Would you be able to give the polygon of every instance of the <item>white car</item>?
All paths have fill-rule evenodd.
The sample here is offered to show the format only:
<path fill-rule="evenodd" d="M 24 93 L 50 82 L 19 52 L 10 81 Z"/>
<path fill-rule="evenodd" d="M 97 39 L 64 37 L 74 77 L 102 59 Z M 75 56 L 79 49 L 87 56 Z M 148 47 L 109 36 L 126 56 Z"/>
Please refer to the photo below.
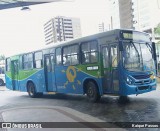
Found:
<path fill-rule="evenodd" d="M 5 75 L 4 70 L 5 68 L 6 67 L 2 66 L 0 68 L 0 86 L 3 86 L 5 83 Z"/>

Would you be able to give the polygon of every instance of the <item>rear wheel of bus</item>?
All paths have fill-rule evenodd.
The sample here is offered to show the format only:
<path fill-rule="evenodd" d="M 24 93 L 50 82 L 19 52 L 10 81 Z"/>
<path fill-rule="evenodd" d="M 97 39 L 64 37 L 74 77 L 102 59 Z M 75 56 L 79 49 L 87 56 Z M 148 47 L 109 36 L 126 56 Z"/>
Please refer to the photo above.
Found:
<path fill-rule="evenodd" d="M 89 101 L 94 102 L 95 102 L 99 101 L 101 97 L 98 90 L 97 86 L 93 81 L 89 81 L 86 85 L 86 93 L 89 100 Z"/>
<path fill-rule="evenodd" d="M 27 87 L 28 95 L 32 98 L 40 97 L 44 94 L 42 93 L 37 93 L 34 85 L 32 82 L 29 82 L 27 85 Z"/>

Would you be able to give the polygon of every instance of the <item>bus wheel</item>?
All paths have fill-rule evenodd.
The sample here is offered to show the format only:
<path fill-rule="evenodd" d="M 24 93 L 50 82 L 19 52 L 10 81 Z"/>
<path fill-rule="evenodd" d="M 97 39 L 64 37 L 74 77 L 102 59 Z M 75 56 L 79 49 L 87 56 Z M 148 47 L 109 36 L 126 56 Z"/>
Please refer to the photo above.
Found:
<path fill-rule="evenodd" d="M 37 93 L 36 93 L 34 84 L 31 82 L 29 82 L 27 86 L 27 90 L 30 97 L 33 98 L 37 97 Z"/>
<path fill-rule="evenodd" d="M 100 97 L 97 87 L 94 82 L 91 81 L 87 83 L 86 88 L 86 93 L 88 97 L 89 101 L 94 102 L 98 102 L 96 101 L 100 100 L 101 95 Z"/>
<path fill-rule="evenodd" d="M 119 96 L 118 103 L 123 104 L 125 104 L 130 102 L 128 96 Z"/>
<path fill-rule="evenodd" d="M 0 86 L 3 86 L 4 84 L 4 82 L 1 78 L 0 80 Z"/>

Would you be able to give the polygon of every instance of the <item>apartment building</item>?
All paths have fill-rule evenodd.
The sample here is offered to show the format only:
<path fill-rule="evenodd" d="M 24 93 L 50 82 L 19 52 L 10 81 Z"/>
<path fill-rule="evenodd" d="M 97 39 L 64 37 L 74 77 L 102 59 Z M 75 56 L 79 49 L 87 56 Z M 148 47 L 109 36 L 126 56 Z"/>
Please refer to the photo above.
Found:
<path fill-rule="evenodd" d="M 80 37 L 81 37 L 82 33 L 81 35 L 81 29 L 80 20 L 79 18 L 75 18 L 60 16 L 56 16 L 58 17 L 55 17 L 48 21 L 44 24 L 45 41 L 46 44 L 55 43 L 59 41 L 65 41 Z"/>

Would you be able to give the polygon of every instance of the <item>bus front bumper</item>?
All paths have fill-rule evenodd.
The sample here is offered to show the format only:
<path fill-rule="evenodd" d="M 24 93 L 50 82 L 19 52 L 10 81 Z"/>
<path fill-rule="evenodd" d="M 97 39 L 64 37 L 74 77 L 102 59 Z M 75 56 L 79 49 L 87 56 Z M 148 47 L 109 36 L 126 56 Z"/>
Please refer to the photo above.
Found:
<path fill-rule="evenodd" d="M 156 82 L 156 81 L 149 84 L 141 85 L 128 85 L 127 83 L 124 90 L 126 91 L 123 91 L 122 95 L 127 96 L 125 95 L 129 95 L 136 94 L 136 95 L 148 92 L 155 90 L 156 90 L 157 85 Z"/>

